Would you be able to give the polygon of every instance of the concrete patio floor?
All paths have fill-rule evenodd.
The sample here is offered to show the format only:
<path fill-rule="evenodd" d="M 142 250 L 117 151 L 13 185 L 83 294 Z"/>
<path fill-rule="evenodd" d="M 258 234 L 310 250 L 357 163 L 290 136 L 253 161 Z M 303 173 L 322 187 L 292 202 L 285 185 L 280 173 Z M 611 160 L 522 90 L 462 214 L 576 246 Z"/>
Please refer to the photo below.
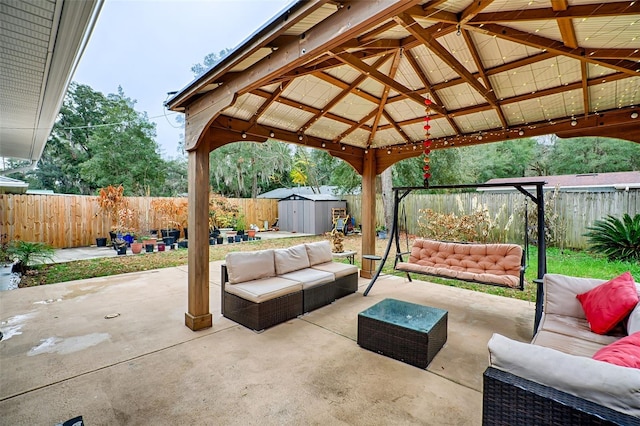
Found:
<path fill-rule="evenodd" d="M 183 325 L 187 301 L 187 266 L 0 292 L 0 328 L 5 336 L 0 343 L 0 423 L 10 425 L 51 425 L 81 415 L 87 425 L 151 424 L 232 425 L 270 424 L 385 425 L 390 424 L 477 425 L 481 423 L 482 396 L 482 374 L 488 364 L 487 342 L 494 332 L 522 341 L 531 340 L 535 303 L 506 298 L 392 276 L 381 276 L 368 297 L 361 296 L 369 280 L 360 280 L 358 292 L 323 308 L 256 334 L 220 315 L 220 261 L 211 263 L 210 298 L 214 327 L 194 333 Z M 425 371 L 357 346 L 357 314 L 377 302 L 389 297 L 448 310 L 448 341 Z"/>

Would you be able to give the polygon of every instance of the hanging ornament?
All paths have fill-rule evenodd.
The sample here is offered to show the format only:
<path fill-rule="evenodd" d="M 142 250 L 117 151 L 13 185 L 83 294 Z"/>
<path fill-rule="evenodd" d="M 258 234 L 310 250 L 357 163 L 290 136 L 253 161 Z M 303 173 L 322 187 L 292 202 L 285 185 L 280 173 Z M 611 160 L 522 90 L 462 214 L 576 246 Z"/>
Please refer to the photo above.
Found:
<path fill-rule="evenodd" d="M 423 142 L 423 152 L 424 156 L 423 161 L 424 162 L 423 169 L 423 183 L 425 188 L 428 188 L 429 184 L 428 180 L 431 176 L 430 169 L 430 160 L 429 156 L 431 151 L 430 148 L 432 144 L 431 135 L 430 133 L 431 127 L 430 123 L 431 119 L 430 115 L 432 111 L 431 107 L 432 103 L 431 99 L 427 98 L 424 101 L 426 106 L 425 111 L 424 125 L 423 128 L 425 131 L 425 139 Z"/>

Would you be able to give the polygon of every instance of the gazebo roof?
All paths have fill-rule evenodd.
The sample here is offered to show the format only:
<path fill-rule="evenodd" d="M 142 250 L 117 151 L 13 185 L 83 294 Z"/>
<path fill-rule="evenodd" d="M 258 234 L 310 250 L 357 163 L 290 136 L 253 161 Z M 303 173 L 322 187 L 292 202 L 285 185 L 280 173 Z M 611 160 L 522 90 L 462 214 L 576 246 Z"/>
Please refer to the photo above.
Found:
<path fill-rule="evenodd" d="M 328 150 L 331 154 L 343 158 L 360 171 L 363 154 L 375 149 L 377 173 L 400 159 L 420 154 L 425 133 L 425 98 L 432 99 L 431 128 L 432 150 L 554 133 L 561 137 L 603 135 L 640 142 L 640 107 L 640 2 L 581 0 L 455 0 L 363 2 L 315 1 L 297 2 L 267 23 L 216 65 L 169 100 L 169 109 L 186 112 L 188 150 L 207 138 L 207 130 L 215 131 L 216 139 L 211 148 L 233 141 L 262 141 L 269 137 Z"/>

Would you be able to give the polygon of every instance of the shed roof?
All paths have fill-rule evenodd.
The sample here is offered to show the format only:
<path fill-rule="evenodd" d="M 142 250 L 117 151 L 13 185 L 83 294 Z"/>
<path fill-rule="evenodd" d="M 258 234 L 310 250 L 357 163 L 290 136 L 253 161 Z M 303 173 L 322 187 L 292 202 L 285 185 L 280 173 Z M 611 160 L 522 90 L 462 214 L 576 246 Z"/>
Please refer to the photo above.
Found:
<path fill-rule="evenodd" d="M 292 188 L 278 188 L 264 193 L 257 196 L 257 198 L 278 199 L 282 199 L 294 194 L 302 195 L 315 194 L 314 190 L 315 191 L 319 189 L 321 195 L 322 194 L 336 195 L 339 192 L 336 186 L 323 185 L 318 188 L 313 188 L 309 186 L 303 186 Z"/>
<path fill-rule="evenodd" d="M 278 201 L 290 200 L 295 199 L 304 199 L 314 201 L 342 201 L 341 199 L 333 195 L 325 194 L 298 194 L 294 193 Z"/>
<path fill-rule="evenodd" d="M 23 181 L 11 178 L 4 176 L 0 176 L 0 194 L 11 193 L 18 194 L 22 194 L 27 192 L 28 187 L 28 183 Z"/>

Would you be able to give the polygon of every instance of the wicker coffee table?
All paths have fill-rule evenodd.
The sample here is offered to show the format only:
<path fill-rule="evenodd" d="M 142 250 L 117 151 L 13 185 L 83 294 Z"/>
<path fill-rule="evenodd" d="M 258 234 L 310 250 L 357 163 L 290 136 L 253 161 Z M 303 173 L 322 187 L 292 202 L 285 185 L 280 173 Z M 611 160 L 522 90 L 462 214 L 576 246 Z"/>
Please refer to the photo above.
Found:
<path fill-rule="evenodd" d="M 384 300 L 358 314 L 358 330 L 357 341 L 360 346 L 367 349 L 421 368 L 426 368 L 447 340 L 447 311 L 440 309 L 411 303 L 393 299 L 384 299 Z"/>

